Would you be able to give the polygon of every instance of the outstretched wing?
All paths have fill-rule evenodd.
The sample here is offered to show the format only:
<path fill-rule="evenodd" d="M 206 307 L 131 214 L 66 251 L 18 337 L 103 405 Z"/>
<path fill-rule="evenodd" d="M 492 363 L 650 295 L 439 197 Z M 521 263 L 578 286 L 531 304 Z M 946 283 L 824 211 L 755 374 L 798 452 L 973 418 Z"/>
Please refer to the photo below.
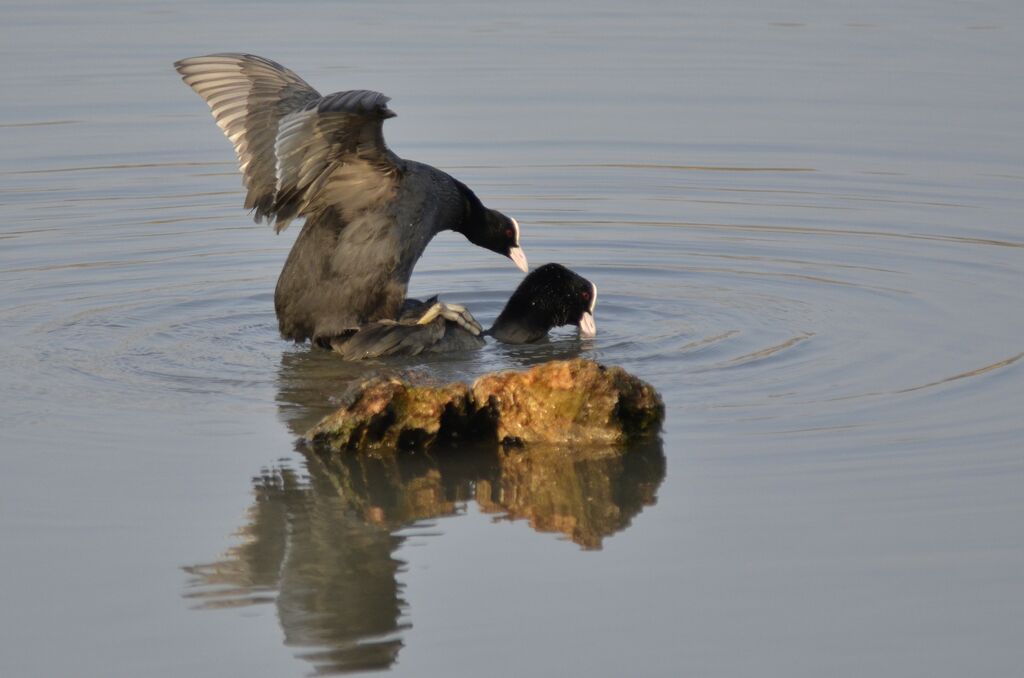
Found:
<path fill-rule="evenodd" d="M 382 122 L 395 114 L 387 108 L 388 97 L 374 91 L 354 90 L 328 95 L 301 111 L 287 115 L 281 120 L 275 144 L 277 188 L 275 207 L 278 222 L 313 213 L 329 207 L 338 210 L 345 221 L 366 210 L 389 199 L 395 191 L 401 161 L 386 147 L 382 132 Z"/>
<path fill-rule="evenodd" d="M 364 90 L 337 93 L 323 97 L 293 72 L 268 59 L 248 54 L 216 54 L 185 59 L 174 63 L 183 80 L 207 102 L 218 125 L 234 145 L 247 191 L 245 206 L 255 211 L 256 221 L 268 218 L 279 232 L 293 219 L 331 206 L 347 218 L 392 195 L 401 161 L 388 150 L 381 131 L 383 120 L 395 114 L 387 108 L 387 96 Z"/>

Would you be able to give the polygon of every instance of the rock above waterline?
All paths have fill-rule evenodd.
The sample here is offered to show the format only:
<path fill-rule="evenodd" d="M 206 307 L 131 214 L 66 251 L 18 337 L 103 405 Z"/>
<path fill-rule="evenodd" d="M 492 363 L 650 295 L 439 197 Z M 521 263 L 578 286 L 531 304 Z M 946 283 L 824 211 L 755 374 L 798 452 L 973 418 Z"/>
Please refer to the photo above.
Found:
<path fill-rule="evenodd" d="M 413 385 L 395 378 L 378 378 L 363 383 L 354 393 L 348 403 L 316 424 L 305 436 L 307 442 L 320 451 L 383 452 L 398 450 L 427 450 L 450 441 L 487 441 L 507 445 L 551 444 L 602 445 L 621 443 L 657 431 L 664 417 L 664 404 L 654 387 L 618 367 L 606 367 L 590 360 L 552 361 L 527 370 L 492 373 L 480 377 L 471 385 L 456 383 L 438 387 Z"/>
<path fill-rule="evenodd" d="M 652 386 L 618 367 L 605 367 L 593 361 L 578 359 L 546 363 L 522 372 L 511 371 L 488 374 L 477 379 L 471 389 L 473 402 L 491 413 L 496 427 L 496 438 L 501 442 L 546 443 L 615 443 L 646 432 L 659 425 L 665 413 L 661 398 Z"/>

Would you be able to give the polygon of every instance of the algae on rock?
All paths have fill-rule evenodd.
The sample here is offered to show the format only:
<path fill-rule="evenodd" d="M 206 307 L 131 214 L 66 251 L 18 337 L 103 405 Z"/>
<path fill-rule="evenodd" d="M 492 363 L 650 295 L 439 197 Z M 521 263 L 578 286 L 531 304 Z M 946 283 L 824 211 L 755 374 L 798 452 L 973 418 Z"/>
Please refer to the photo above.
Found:
<path fill-rule="evenodd" d="M 511 371 L 488 374 L 477 379 L 472 387 L 459 383 L 439 387 L 415 386 L 394 378 L 369 380 L 360 387 L 351 402 L 325 418 L 306 434 L 306 440 L 317 450 L 383 453 L 405 449 L 429 450 L 446 440 L 477 440 L 506 444 L 571 444 L 580 446 L 617 444 L 656 431 L 664 417 L 663 401 L 652 386 L 618 367 L 605 367 L 588 359 L 549 362 L 522 372 Z"/>
<path fill-rule="evenodd" d="M 413 386 L 395 378 L 378 378 L 364 383 L 355 395 L 354 400 L 326 417 L 306 435 L 306 440 L 316 448 L 326 447 L 340 451 L 368 452 L 375 450 L 421 449 L 432 447 L 439 438 L 467 426 L 471 412 L 469 388 L 462 384 L 452 384 L 439 387 Z"/>
<path fill-rule="evenodd" d="M 472 388 L 473 402 L 489 411 L 495 422 L 497 439 L 502 442 L 597 444 L 616 443 L 654 430 L 664 417 L 664 407 L 660 397 L 652 386 L 618 367 L 605 367 L 591 360 L 577 359 L 545 363 L 524 372 L 507 371 L 485 375 L 476 380 Z"/>

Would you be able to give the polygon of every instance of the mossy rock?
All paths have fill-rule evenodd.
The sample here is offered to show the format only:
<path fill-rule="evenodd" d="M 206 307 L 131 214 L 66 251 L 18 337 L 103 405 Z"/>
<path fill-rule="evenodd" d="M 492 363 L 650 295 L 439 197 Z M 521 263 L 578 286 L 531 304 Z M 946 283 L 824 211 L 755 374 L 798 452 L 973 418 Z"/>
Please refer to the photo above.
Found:
<path fill-rule="evenodd" d="M 489 412 L 495 423 L 497 440 L 505 443 L 610 444 L 644 434 L 659 427 L 664 415 L 664 406 L 659 395 L 652 386 L 618 367 L 605 367 L 591 360 L 577 359 L 545 363 L 524 372 L 507 371 L 481 376 L 472 386 L 472 396 L 476 406 Z"/>
<path fill-rule="evenodd" d="M 340 451 L 364 452 L 430 448 L 449 429 L 461 429 L 471 413 L 469 388 L 463 384 L 451 384 L 439 387 L 413 386 L 395 378 L 378 378 L 364 383 L 357 391 L 352 401 L 326 417 L 305 435 L 306 440 L 316 448 L 327 448 Z"/>
<path fill-rule="evenodd" d="M 320 451 L 389 452 L 406 449 L 430 450 L 442 442 L 456 439 L 492 442 L 507 445 L 551 444 L 602 445 L 615 444 L 656 432 L 664 417 L 664 405 L 655 388 L 619 367 L 607 367 L 586 359 L 548 362 L 525 371 L 510 371 L 487 374 L 477 379 L 471 387 L 461 382 L 438 387 L 412 385 L 395 378 L 371 380 L 361 385 L 350 402 L 324 419 L 305 435 L 307 442 Z"/>

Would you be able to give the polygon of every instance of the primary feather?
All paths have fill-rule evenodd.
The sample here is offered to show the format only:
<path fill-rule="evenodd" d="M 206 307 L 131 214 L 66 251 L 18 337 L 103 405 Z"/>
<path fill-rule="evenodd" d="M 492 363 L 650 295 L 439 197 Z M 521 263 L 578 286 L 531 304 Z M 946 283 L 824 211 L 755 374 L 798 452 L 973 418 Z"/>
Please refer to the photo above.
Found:
<path fill-rule="evenodd" d="M 245 206 L 254 211 L 257 222 L 267 218 L 280 232 L 296 217 L 309 216 L 328 207 L 341 208 L 343 219 L 392 197 L 401 161 L 386 147 L 382 132 L 382 121 L 395 115 L 387 106 L 388 96 L 364 89 L 340 92 L 324 97 L 289 69 L 267 59 L 248 54 L 217 54 L 184 59 L 174 64 L 184 81 L 207 102 L 217 123 L 234 146 L 247 191 Z"/>
<path fill-rule="evenodd" d="M 387 148 L 382 131 L 383 120 L 394 116 L 385 95 L 369 90 L 344 91 L 323 96 L 293 72 L 277 63 L 255 55 L 225 53 L 183 59 L 174 64 L 184 81 L 207 102 L 217 123 L 235 148 L 246 189 L 245 206 L 253 211 L 256 221 L 268 220 L 278 232 L 298 217 L 306 220 L 284 266 L 275 291 L 275 307 L 282 336 L 298 341 L 310 339 L 320 342 L 348 334 L 367 323 L 397 318 L 414 265 L 433 236 L 447 228 L 462 233 L 473 243 L 507 256 L 525 270 L 517 223 L 501 213 L 485 208 L 469 188 L 444 172 L 424 164 L 401 159 Z"/>

